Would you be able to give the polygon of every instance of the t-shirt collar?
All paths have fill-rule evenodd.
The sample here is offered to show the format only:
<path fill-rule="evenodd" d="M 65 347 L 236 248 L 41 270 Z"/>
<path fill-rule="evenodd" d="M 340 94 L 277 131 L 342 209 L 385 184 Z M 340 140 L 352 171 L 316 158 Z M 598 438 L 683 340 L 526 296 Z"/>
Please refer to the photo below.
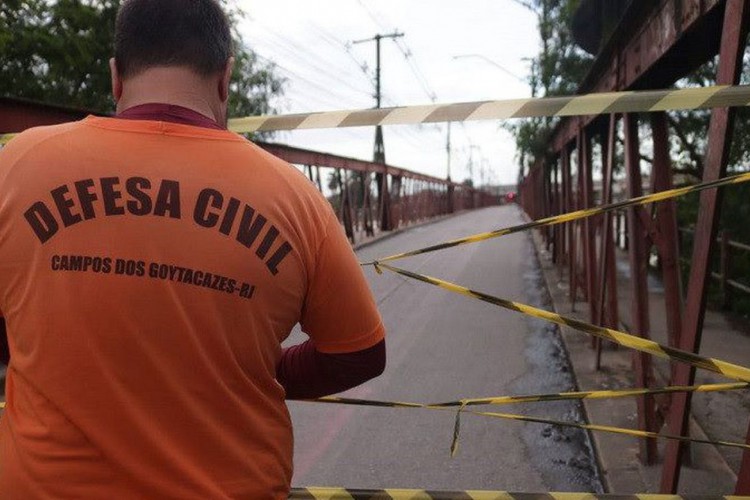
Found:
<path fill-rule="evenodd" d="M 148 103 L 131 107 L 117 114 L 116 118 L 139 120 L 145 120 L 160 121 L 194 126 L 219 130 L 227 130 L 215 121 L 194 110 L 182 106 L 162 103 Z"/>

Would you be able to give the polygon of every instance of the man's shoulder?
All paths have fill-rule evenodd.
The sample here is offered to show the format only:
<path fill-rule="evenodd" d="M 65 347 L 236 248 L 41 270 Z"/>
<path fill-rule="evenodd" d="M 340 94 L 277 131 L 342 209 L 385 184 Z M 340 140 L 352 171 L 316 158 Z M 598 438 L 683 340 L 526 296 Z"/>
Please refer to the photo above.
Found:
<path fill-rule="evenodd" d="M 326 201 L 310 179 L 299 169 L 286 160 L 279 157 L 267 151 L 260 145 L 250 142 L 253 154 L 287 183 L 298 195 L 305 194 L 310 195 L 314 198 L 315 202 Z"/>
<path fill-rule="evenodd" d="M 12 163 L 22 158 L 31 151 L 39 152 L 44 145 L 57 139 L 62 140 L 71 134 L 79 133 L 83 125 L 81 120 L 62 124 L 34 127 L 26 130 L 13 137 L 5 146 L 0 149 L 0 165 L 5 165 L 8 163 Z"/>
<path fill-rule="evenodd" d="M 300 169 L 286 160 L 267 151 L 257 144 L 250 143 L 256 160 L 262 162 L 263 166 L 269 171 L 274 179 L 273 191 L 279 201 L 279 205 L 296 212 L 306 220 L 310 230 L 317 232 L 325 229 L 327 222 L 332 216 L 334 217 L 331 205 L 312 180 L 307 177 Z"/>

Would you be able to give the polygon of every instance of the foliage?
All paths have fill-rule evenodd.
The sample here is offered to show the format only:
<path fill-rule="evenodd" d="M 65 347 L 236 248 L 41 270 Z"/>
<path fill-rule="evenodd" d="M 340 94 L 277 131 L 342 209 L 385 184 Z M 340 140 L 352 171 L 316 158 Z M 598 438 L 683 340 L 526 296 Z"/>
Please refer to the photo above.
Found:
<path fill-rule="evenodd" d="M 0 6 L 0 51 L 3 55 L 0 65 L 0 94 L 104 111 L 111 109 L 112 105 L 109 95 L 110 83 L 108 60 L 111 55 L 112 34 L 118 1 L 108 0 L 84 3 L 73 0 L 59 0 L 53 3 L 42 0 L 6 0 Z"/>
<path fill-rule="evenodd" d="M 675 173 L 684 174 L 697 181 L 703 176 L 703 161 L 707 148 L 710 111 L 677 111 L 668 113 L 671 142 L 671 156 Z M 746 171 L 750 165 L 750 114 L 747 108 L 737 108 L 735 126 L 727 169 L 731 172 Z M 718 58 L 713 58 L 694 72 L 676 83 L 676 87 L 703 87 L 715 85 L 718 66 Z M 750 56 L 746 55 L 744 60 L 742 81 L 747 81 L 750 77 Z"/>
<path fill-rule="evenodd" d="M 61 105 L 84 108 L 102 112 L 113 111 L 108 61 L 113 51 L 114 23 L 120 0 L 3 0 L 0 5 L 0 95 L 26 98 Z M 261 63 L 254 52 L 244 47 L 241 36 L 236 27 L 242 12 L 227 5 L 234 28 L 236 66 L 234 72 L 229 105 L 230 116 L 241 116 L 271 112 L 270 99 L 282 92 L 283 80 L 276 75 L 272 64 Z"/>
<path fill-rule="evenodd" d="M 577 46 L 573 39 L 571 26 L 573 15 L 580 0 L 527 0 L 520 3 L 534 12 L 537 17 L 541 44 L 539 54 L 530 61 L 531 73 L 529 80 L 532 96 L 537 97 L 572 95 L 590 68 L 593 58 Z M 525 120 L 508 126 L 515 137 L 521 172 L 546 154 L 548 140 L 559 119 L 548 117 Z"/>

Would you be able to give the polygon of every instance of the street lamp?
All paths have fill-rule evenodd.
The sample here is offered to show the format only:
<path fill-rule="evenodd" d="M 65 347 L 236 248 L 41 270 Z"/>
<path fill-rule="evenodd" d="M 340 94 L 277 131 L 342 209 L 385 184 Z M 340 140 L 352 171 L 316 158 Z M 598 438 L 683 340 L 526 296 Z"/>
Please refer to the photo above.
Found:
<path fill-rule="evenodd" d="M 452 56 L 454 60 L 464 58 L 477 58 L 481 59 L 490 64 L 496 67 L 505 73 L 517 80 L 523 83 L 528 83 L 524 79 L 518 76 L 504 67 L 493 60 L 481 54 L 473 53 L 469 54 L 464 54 Z"/>

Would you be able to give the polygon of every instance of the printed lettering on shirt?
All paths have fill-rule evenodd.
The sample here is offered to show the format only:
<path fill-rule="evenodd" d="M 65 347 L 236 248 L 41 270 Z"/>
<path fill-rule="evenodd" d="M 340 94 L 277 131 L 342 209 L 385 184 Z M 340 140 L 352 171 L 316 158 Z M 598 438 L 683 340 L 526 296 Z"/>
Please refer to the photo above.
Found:
<path fill-rule="evenodd" d="M 39 241 L 44 244 L 50 240 L 62 229 L 99 217 L 132 216 L 153 216 L 182 220 L 182 209 L 180 183 L 176 180 L 163 179 L 155 182 L 145 177 L 132 177 L 125 179 L 115 176 L 92 179 L 84 179 L 56 187 L 49 192 L 49 199 L 34 201 L 24 213 L 24 218 Z M 252 251 L 257 258 L 261 260 L 272 275 L 278 274 L 280 265 L 293 248 L 280 234 L 279 229 L 248 203 L 233 197 L 226 198 L 219 190 L 206 187 L 199 192 L 195 205 L 190 212 L 194 223 L 203 228 L 215 230 L 233 239 L 239 244 Z"/>
<path fill-rule="evenodd" d="M 196 286 L 238 296 L 247 299 L 252 299 L 257 286 L 238 279 L 228 277 L 214 272 L 157 262 L 150 262 L 106 256 L 74 255 L 62 255 L 54 254 L 50 260 L 50 266 L 53 271 L 62 272 L 88 272 L 117 275 L 168 281 Z"/>

